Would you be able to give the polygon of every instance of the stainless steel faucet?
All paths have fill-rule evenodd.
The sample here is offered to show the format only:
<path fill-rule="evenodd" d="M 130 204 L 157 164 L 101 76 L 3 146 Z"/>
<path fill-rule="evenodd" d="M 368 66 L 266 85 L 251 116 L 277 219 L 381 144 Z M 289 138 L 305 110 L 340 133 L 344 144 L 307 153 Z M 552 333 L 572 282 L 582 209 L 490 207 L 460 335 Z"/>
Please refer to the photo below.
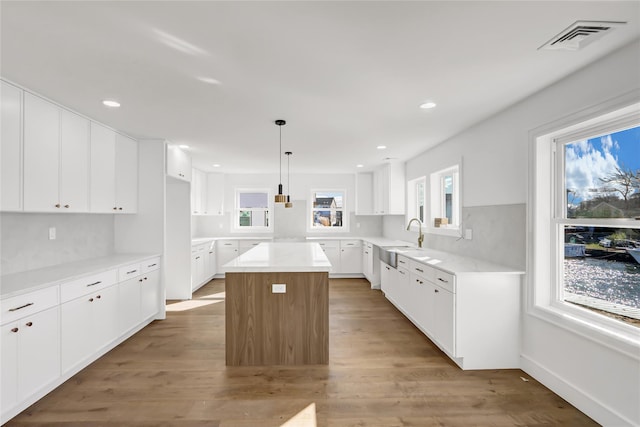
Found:
<path fill-rule="evenodd" d="M 412 218 L 409 222 L 406 230 L 410 230 L 410 227 L 413 221 L 417 221 L 419 225 L 419 229 L 418 246 L 420 248 L 422 248 L 422 244 L 424 239 L 424 236 L 422 230 L 422 223 L 420 219 L 416 218 Z"/>

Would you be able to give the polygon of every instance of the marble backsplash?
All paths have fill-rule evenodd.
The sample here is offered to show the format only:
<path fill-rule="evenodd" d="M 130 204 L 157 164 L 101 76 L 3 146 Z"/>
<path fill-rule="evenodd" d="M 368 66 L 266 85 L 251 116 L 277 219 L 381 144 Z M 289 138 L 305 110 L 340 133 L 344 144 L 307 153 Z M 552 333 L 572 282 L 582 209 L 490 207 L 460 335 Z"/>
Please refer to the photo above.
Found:
<path fill-rule="evenodd" d="M 463 228 L 472 229 L 473 237 L 470 241 L 454 237 L 431 234 L 425 234 L 424 245 L 426 247 L 480 259 L 524 271 L 526 267 L 526 204 L 520 204 L 507 205 L 481 206 L 462 208 Z M 384 236 L 390 238 L 413 242 L 417 240 L 417 231 L 406 231 L 405 216 L 385 216 L 384 221 Z"/>
<path fill-rule="evenodd" d="M 3 275 L 70 262 L 112 254 L 114 247 L 114 216 L 110 214 L 52 214 L 30 213 L 0 213 L 0 273 Z M 56 227 L 56 239 L 50 241 L 48 237 L 50 227 Z"/>

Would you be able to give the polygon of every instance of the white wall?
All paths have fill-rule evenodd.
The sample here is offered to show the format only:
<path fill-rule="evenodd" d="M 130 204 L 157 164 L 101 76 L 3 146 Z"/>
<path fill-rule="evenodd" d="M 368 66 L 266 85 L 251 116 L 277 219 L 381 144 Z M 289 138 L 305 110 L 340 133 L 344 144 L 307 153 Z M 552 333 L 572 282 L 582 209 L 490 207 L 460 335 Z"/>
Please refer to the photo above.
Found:
<path fill-rule="evenodd" d="M 250 234 L 256 236 L 267 236 L 277 238 L 302 238 L 308 236 L 328 235 L 333 236 L 382 236 L 382 218 L 378 216 L 355 216 L 355 174 L 292 174 L 290 179 L 291 185 L 291 199 L 293 203 L 293 208 L 286 209 L 283 205 L 277 204 L 274 210 L 273 233 Z M 224 208 L 225 214 L 221 216 L 193 216 L 193 237 L 210 237 L 243 236 L 247 233 L 234 231 L 231 223 L 236 188 L 269 188 L 276 195 L 279 178 L 277 174 L 226 174 L 225 179 L 225 195 Z M 308 217 L 308 199 L 313 189 L 345 189 L 347 196 L 346 209 L 349 214 L 349 232 L 308 232 L 306 224 Z M 284 193 L 287 194 L 286 177 L 283 175 Z"/>
<path fill-rule="evenodd" d="M 412 179 L 448 166 L 457 159 L 463 158 L 463 211 L 475 215 L 501 214 L 503 210 L 518 215 L 526 215 L 529 131 L 631 91 L 640 89 L 640 42 L 635 42 L 457 135 L 438 146 L 407 162 L 407 179 Z M 640 356 L 621 353 L 592 339 L 533 316 L 525 311 L 523 315 L 522 342 L 521 352 L 523 369 L 600 423 L 607 426 L 640 425 Z M 506 238 L 503 231 L 482 230 L 482 240 L 475 229 L 473 244 L 479 257 L 486 257 L 486 247 L 499 252 L 501 247 L 514 251 L 519 259 L 510 261 L 525 266 L 526 260 L 524 217 L 508 222 L 509 227 L 517 226 L 515 242 Z M 384 236 L 404 236 L 398 229 L 403 218 L 389 217 L 384 220 Z M 466 254 L 468 246 L 450 244 L 449 251 Z M 480 221 L 484 227 L 499 228 L 503 222 Z M 481 207 L 480 212 L 474 212 L 475 207 Z M 521 206 L 514 210 L 507 206 Z"/>

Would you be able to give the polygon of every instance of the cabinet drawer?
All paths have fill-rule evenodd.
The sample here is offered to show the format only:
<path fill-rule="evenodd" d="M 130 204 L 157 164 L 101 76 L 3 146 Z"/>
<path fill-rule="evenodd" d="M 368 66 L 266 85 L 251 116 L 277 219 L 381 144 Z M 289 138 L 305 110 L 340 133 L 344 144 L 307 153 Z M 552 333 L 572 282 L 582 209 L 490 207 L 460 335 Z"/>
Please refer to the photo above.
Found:
<path fill-rule="evenodd" d="M 455 294 L 455 276 L 437 269 L 433 269 L 435 278 L 434 279 L 434 283 L 443 288 Z"/>
<path fill-rule="evenodd" d="M 191 247 L 191 252 L 193 254 L 206 251 L 207 245 L 208 244 L 199 244 Z"/>
<path fill-rule="evenodd" d="M 117 283 L 118 279 L 118 271 L 115 269 L 88 276 L 62 284 L 60 288 L 61 292 L 61 302 L 63 303 L 98 290 L 102 289 Z"/>
<path fill-rule="evenodd" d="M 58 286 L 51 286 L 51 287 L 6 299 L 1 301 L 1 313 L 0 318 L 3 325 L 21 318 L 41 311 L 54 306 L 58 304 Z"/>
<path fill-rule="evenodd" d="M 156 270 L 160 268 L 160 257 L 156 257 L 143 261 L 141 265 L 141 271 L 143 274 L 152 271 Z"/>
<path fill-rule="evenodd" d="M 341 240 L 340 244 L 341 248 L 360 247 L 361 247 L 361 240 Z"/>
<path fill-rule="evenodd" d="M 122 267 L 120 267 L 118 271 L 118 280 L 121 281 L 127 280 L 142 274 L 141 269 L 141 263 L 132 264 Z"/>
<path fill-rule="evenodd" d="M 431 281 L 435 281 L 435 275 L 434 268 L 418 262 L 409 259 L 409 269 L 412 273 L 417 275 L 426 280 Z"/>
<path fill-rule="evenodd" d="M 236 240 L 220 240 L 216 242 L 219 248 L 237 249 L 238 247 L 238 241 Z"/>
<path fill-rule="evenodd" d="M 397 258 L 397 267 L 400 268 L 409 269 L 410 267 L 410 262 L 409 258 L 406 257 L 401 255 L 398 255 Z"/>
<path fill-rule="evenodd" d="M 340 240 L 311 240 L 311 242 L 313 242 L 317 243 L 323 248 L 339 248 L 340 244 Z"/>

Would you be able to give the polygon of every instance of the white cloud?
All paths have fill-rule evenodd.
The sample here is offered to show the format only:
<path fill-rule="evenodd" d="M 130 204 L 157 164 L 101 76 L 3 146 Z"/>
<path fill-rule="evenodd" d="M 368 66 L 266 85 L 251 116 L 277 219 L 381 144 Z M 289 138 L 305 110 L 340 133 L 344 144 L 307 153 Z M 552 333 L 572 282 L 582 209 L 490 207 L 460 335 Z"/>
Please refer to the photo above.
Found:
<path fill-rule="evenodd" d="M 565 178 L 566 188 L 575 192 L 575 197 L 579 200 L 589 199 L 597 194 L 589 189 L 602 188 L 603 184 L 600 178 L 604 178 L 614 172 L 618 164 L 617 158 L 611 153 L 611 148 L 617 148 L 617 142 L 613 141 L 609 136 L 601 138 L 603 150 L 596 150 L 592 144 L 587 141 L 580 141 L 567 145 L 565 149 Z"/>

